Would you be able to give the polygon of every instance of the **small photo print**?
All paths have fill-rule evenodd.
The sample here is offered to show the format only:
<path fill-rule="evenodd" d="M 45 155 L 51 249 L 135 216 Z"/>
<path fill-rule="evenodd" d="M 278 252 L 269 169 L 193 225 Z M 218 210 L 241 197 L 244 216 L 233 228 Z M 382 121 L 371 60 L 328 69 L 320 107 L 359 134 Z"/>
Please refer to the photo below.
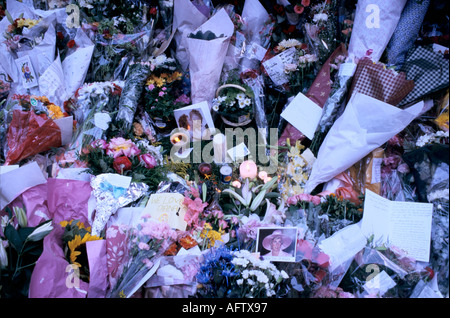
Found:
<path fill-rule="evenodd" d="M 205 102 L 200 103 L 178 109 L 174 111 L 174 115 L 178 126 L 178 128 L 183 128 L 189 131 L 192 137 L 195 141 L 202 140 L 203 134 L 206 129 L 209 129 L 213 133 L 215 128 L 211 115 L 208 104 Z"/>
<path fill-rule="evenodd" d="M 293 227 L 270 227 L 266 228 L 258 228 L 257 243 L 257 252 L 261 254 L 262 259 L 273 261 L 286 262 L 295 262 L 297 234 L 297 228 Z"/>

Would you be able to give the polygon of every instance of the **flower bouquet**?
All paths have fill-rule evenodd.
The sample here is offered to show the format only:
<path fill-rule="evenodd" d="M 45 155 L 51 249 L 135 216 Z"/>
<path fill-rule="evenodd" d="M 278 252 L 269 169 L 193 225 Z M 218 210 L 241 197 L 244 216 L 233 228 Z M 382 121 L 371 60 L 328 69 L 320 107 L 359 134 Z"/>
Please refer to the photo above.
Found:
<path fill-rule="evenodd" d="M 149 63 L 143 62 L 136 62 L 131 64 L 128 72 L 126 76 L 124 87 L 119 102 L 118 109 L 118 113 L 115 119 L 120 131 L 124 134 L 131 129 L 139 102 L 140 102 L 142 94 L 144 89 L 144 85 L 150 73 L 151 69 Z"/>
<path fill-rule="evenodd" d="M 60 107 L 52 103 L 44 96 L 14 95 L 11 100 L 16 106 L 7 105 L 7 109 L 12 108 L 11 114 L 11 118 L 6 135 L 5 160 L 6 164 L 12 164 L 17 163 L 33 155 L 50 150 L 52 148 L 61 146 L 66 143 L 64 131 L 68 131 L 71 135 L 73 124 L 72 119 L 68 123 L 64 120 L 67 115 Z M 9 120 L 9 114 L 7 114 L 3 120 Z"/>
<path fill-rule="evenodd" d="M 127 256 L 123 270 L 119 277 L 115 286 L 113 286 L 109 294 L 110 298 L 129 298 L 154 274 L 159 265 L 159 259 L 173 242 L 177 241 L 177 235 L 175 231 L 171 229 L 167 223 L 155 221 L 149 218 L 143 218 L 144 220 L 135 227 L 130 227 L 127 232 Z"/>
<path fill-rule="evenodd" d="M 147 78 L 143 95 L 144 109 L 151 117 L 157 126 L 157 127 L 172 128 L 176 127 L 173 111 L 178 108 L 190 104 L 190 99 L 183 91 L 183 74 L 179 69 L 175 60 L 163 54 L 156 57 L 152 57 L 150 61 L 151 67 L 151 73 Z"/>
<path fill-rule="evenodd" d="M 123 88 L 123 82 L 115 81 L 117 82 L 102 82 L 86 83 L 77 90 L 74 96 L 65 102 L 65 109 L 74 116 L 74 119 L 77 123 L 77 129 L 73 137 L 68 149 L 73 150 L 78 154 L 84 148 L 97 139 L 106 138 L 108 130 L 110 127 L 111 115 L 114 113 Z"/>
<path fill-rule="evenodd" d="M 80 160 L 86 162 L 89 172 L 93 175 L 98 175 L 106 173 L 114 173 L 125 176 L 130 176 L 133 182 L 142 182 L 148 184 L 151 189 L 156 189 L 160 182 L 164 180 L 164 170 L 162 164 L 162 156 L 158 147 L 152 146 L 143 140 L 136 143 L 129 139 L 125 139 L 121 137 L 108 139 L 108 141 L 101 139 L 96 140 L 88 146 L 84 148 L 79 156 Z"/>
<path fill-rule="evenodd" d="M 253 120 L 253 103 L 254 95 L 252 90 L 246 84 L 235 84 L 230 82 L 219 87 L 216 92 L 216 97 L 213 101 L 212 110 L 220 115 L 224 123 L 228 126 L 235 127 L 246 126 Z"/>
<path fill-rule="evenodd" d="M 197 276 L 197 281 L 200 285 L 195 296 L 198 298 L 281 298 L 285 296 L 287 292 L 288 281 L 289 275 L 284 271 L 278 270 L 276 266 L 267 260 L 260 260 L 247 250 L 243 250 L 234 252 L 225 247 L 216 249 L 212 249 L 204 255 L 204 260 L 201 264 Z"/>
<path fill-rule="evenodd" d="M 76 270 L 79 274 L 80 279 L 88 283 L 90 276 L 89 263 L 88 261 L 86 243 L 88 242 L 100 240 L 104 239 L 104 238 L 91 234 L 91 228 L 86 226 L 79 220 L 72 220 L 68 221 L 63 221 L 59 224 L 64 228 L 64 232 L 62 238 L 64 254 L 69 264 L 73 265 Z"/>

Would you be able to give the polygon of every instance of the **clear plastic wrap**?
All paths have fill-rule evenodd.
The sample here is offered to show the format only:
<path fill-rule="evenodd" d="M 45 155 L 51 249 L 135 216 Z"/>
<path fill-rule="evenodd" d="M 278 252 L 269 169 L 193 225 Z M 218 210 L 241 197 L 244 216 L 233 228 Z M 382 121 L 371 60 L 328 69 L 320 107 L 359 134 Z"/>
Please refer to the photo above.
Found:
<path fill-rule="evenodd" d="M 104 138 L 109 125 L 108 116 L 112 116 L 116 109 L 118 100 L 124 84 L 121 82 L 97 82 L 83 85 L 76 93 L 74 97 L 70 100 L 67 106 L 69 112 L 73 113 L 74 119 L 77 123 L 77 129 L 73 136 L 68 149 L 73 150 L 78 154 L 85 147 L 95 140 Z"/>
<path fill-rule="evenodd" d="M 11 123 L 9 125 L 7 135 L 7 151 L 5 160 L 5 164 L 9 165 L 17 163 L 26 158 L 44 151 L 50 150 L 53 147 L 61 147 L 61 128 L 51 119 L 44 115 L 40 116 L 31 111 L 14 110 Z"/>
<path fill-rule="evenodd" d="M 409 298 L 412 294 L 415 287 L 423 278 L 427 279 L 429 275 L 428 270 L 414 260 L 408 257 L 401 251 L 394 247 L 375 247 L 367 246 L 355 256 L 348 270 L 339 286 L 344 290 L 352 293 L 359 298 L 366 298 L 370 297 L 383 298 Z"/>
<path fill-rule="evenodd" d="M 150 63 L 140 63 L 138 62 L 131 65 L 128 73 L 125 79 L 125 83 L 119 102 L 118 109 L 118 113 L 115 120 L 119 125 L 120 131 L 125 133 L 131 129 L 139 102 L 144 89 L 144 85 L 150 72 Z"/>

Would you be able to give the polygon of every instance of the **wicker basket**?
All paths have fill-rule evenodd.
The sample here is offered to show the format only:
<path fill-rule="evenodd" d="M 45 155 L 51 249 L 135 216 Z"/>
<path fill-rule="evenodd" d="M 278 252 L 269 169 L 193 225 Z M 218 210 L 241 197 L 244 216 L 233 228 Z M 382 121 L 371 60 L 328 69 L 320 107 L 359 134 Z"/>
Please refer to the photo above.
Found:
<path fill-rule="evenodd" d="M 221 114 L 221 118 L 223 122 L 227 125 L 234 127 L 240 127 L 245 126 L 252 122 L 252 118 L 249 116 L 241 116 L 248 118 L 244 120 L 239 122 L 233 122 L 229 120 L 222 115 Z M 240 90 L 244 92 L 245 94 L 246 90 L 246 89 L 241 86 L 234 84 L 226 84 L 219 87 L 216 92 L 216 98 L 218 98 L 220 94 L 221 91 L 226 88 L 235 88 Z"/>

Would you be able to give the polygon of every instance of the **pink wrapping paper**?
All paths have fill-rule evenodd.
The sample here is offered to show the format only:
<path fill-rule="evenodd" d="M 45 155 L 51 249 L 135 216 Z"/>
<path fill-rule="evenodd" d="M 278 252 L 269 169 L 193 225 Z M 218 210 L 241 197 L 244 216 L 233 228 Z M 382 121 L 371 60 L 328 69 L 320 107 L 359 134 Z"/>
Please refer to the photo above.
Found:
<path fill-rule="evenodd" d="M 106 234 L 107 265 L 104 267 L 107 268 L 109 281 L 109 287 L 115 286 L 120 275 L 122 270 L 121 264 L 124 264 L 127 253 L 127 235 L 122 231 L 121 231 L 119 226 L 115 225 L 108 227 Z"/>
<path fill-rule="evenodd" d="M 88 226 L 88 203 L 92 190 L 89 182 L 60 179 L 47 179 L 47 199 L 48 215 L 53 221 L 54 230 L 44 239 L 44 247 L 43 252 L 37 262 L 30 281 L 29 298 L 71 298 L 104 297 L 106 292 L 107 280 L 106 255 L 106 241 L 90 242 L 86 244 L 91 275 L 91 280 L 89 284 L 75 277 L 64 255 L 61 238 L 64 230 L 60 225 L 60 221 L 78 219 Z"/>

